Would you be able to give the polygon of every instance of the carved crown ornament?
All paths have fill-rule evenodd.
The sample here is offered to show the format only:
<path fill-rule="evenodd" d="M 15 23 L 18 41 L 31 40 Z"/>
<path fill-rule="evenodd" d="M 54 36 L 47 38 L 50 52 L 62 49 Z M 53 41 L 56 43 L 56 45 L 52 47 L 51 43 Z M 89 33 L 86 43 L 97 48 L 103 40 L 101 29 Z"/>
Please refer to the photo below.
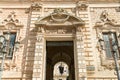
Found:
<path fill-rule="evenodd" d="M 53 13 L 52 13 L 47 16 L 42 18 L 38 18 L 38 19 L 35 23 L 36 26 L 44 26 L 42 25 L 49 26 L 73 26 L 80 25 L 84 25 L 85 23 L 83 20 L 75 16 L 71 15 L 65 10 L 61 8 L 58 8 L 54 9 Z"/>
<path fill-rule="evenodd" d="M 7 17 L 7 18 L 3 20 L 0 24 L 0 27 L 6 27 L 7 29 L 11 27 L 23 27 L 23 26 L 19 20 L 19 19 L 16 18 L 16 15 L 14 11 L 10 12 L 10 13 Z"/>

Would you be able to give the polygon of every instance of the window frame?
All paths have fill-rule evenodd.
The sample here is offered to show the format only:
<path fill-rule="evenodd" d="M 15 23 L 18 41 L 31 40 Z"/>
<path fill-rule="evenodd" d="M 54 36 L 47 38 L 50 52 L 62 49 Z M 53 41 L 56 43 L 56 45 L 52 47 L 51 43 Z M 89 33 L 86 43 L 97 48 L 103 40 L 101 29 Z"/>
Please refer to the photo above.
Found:
<path fill-rule="evenodd" d="M 114 58 L 113 57 L 111 46 L 112 46 L 112 48 L 114 47 L 112 45 L 115 43 L 117 43 L 116 46 L 117 44 L 117 48 L 116 53 L 119 60 L 120 58 L 120 53 L 118 45 L 118 42 L 117 33 L 116 32 L 112 32 L 111 36 L 112 34 L 112 44 L 111 44 L 109 34 L 109 32 L 102 32 L 102 36 L 104 41 L 104 48 L 106 59 L 110 60 Z M 109 39 L 105 41 L 105 37 L 106 35 L 106 39 Z M 106 48 L 107 46 L 107 50 Z M 106 45 L 107 44 L 109 45 Z"/>
<path fill-rule="evenodd" d="M 96 41 L 97 39 L 96 43 L 96 47 L 98 50 L 97 56 L 98 54 L 100 61 L 100 66 L 104 67 L 108 69 L 114 69 L 113 65 L 114 67 L 113 63 L 114 65 L 114 62 L 113 58 L 111 59 L 106 58 L 106 53 L 104 49 L 105 48 L 104 44 L 104 40 L 102 43 L 103 43 L 102 46 L 104 48 L 101 48 L 101 45 L 97 45 L 100 44 L 99 41 L 99 40 L 103 40 L 103 38 L 102 33 L 105 32 L 111 32 L 109 31 L 113 32 L 116 32 L 116 35 L 117 37 L 120 33 L 119 29 L 120 30 L 119 26 L 120 28 L 120 25 L 112 24 L 110 23 L 112 22 L 108 22 L 104 23 L 101 23 L 97 24 L 97 22 L 95 26 L 96 36 Z M 118 46 L 120 46 L 120 39 L 118 39 L 118 36 L 117 38 L 118 42 Z M 117 60 L 120 62 L 120 59 Z"/>
<path fill-rule="evenodd" d="M 11 41 L 9 41 L 7 42 L 7 45 L 11 45 L 11 43 L 13 43 L 12 47 L 13 46 L 13 48 L 12 51 L 10 51 L 10 47 L 6 47 L 9 48 L 9 49 L 6 56 L 6 59 L 12 59 L 13 57 L 15 48 L 14 50 L 15 43 L 17 38 L 17 32 L 10 32 L 10 40 L 11 40 L 11 38 L 14 33 L 14 40 L 11 42 Z M 7 32 L 3 32 L 3 35 L 5 35 Z M 2 55 L 0 55 L 0 58 L 2 58 Z M 10 53 L 11 52 L 11 55 L 9 55 Z M 14 41 L 14 42 L 13 41 Z"/>

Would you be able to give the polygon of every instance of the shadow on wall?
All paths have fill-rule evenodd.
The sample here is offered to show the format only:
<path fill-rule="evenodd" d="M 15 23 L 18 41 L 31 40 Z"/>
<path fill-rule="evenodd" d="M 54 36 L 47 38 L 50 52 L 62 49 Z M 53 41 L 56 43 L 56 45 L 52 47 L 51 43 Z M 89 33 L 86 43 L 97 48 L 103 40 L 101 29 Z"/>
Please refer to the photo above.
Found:
<path fill-rule="evenodd" d="M 22 73 L 22 78 L 25 80 L 32 80 L 33 70 L 34 63 L 35 49 L 35 45 L 37 40 L 36 37 L 38 30 L 36 27 L 34 29 L 28 32 L 28 34 L 24 40 L 27 40 L 25 41 L 24 42 L 26 47 L 24 49 L 23 57 L 22 70 L 23 68 Z"/>

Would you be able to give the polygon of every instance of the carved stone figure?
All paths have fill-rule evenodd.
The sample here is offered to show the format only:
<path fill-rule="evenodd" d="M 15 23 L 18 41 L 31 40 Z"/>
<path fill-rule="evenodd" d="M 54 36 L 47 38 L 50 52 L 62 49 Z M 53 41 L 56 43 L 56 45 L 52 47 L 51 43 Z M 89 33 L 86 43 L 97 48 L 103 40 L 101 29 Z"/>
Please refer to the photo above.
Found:
<path fill-rule="evenodd" d="M 106 10 L 105 10 L 101 13 L 100 18 L 100 20 L 104 22 L 109 21 L 110 21 L 109 16 Z"/>

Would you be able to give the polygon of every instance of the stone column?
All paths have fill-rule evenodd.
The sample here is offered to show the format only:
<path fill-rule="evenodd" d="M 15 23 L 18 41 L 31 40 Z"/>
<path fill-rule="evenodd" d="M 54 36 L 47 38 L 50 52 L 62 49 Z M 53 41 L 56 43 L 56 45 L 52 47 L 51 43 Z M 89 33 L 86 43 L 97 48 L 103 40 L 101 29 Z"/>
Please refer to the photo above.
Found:
<path fill-rule="evenodd" d="M 37 31 L 37 35 L 36 38 L 37 36 L 37 41 L 35 45 L 35 53 L 34 60 L 33 69 L 33 73 L 32 80 L 45 80 L 43 79 L 44 67 L 44 38 L 42 33 L 38 32 Z"/>
<path fill-rule="evenodd" d="M 78 78 L 75 80 L 86 80 L 87 79 L 86 76 L 87 75 L 86 72 L 86 67 L 84 53 L 84 49 L 83 38 L 82 40 L 83 36 L 83 35 L 81 31 L 81 27 L 78 27 L 76 31 L 76 38 L 75 42 L 76 48 L 75 46 L 76 51 L 75 55 L 76 59 L 75 57 L 76 61 L 76 65 L 75 70 L 76 68 L 76 75 L 78 75 L 74 77 Z"/>

